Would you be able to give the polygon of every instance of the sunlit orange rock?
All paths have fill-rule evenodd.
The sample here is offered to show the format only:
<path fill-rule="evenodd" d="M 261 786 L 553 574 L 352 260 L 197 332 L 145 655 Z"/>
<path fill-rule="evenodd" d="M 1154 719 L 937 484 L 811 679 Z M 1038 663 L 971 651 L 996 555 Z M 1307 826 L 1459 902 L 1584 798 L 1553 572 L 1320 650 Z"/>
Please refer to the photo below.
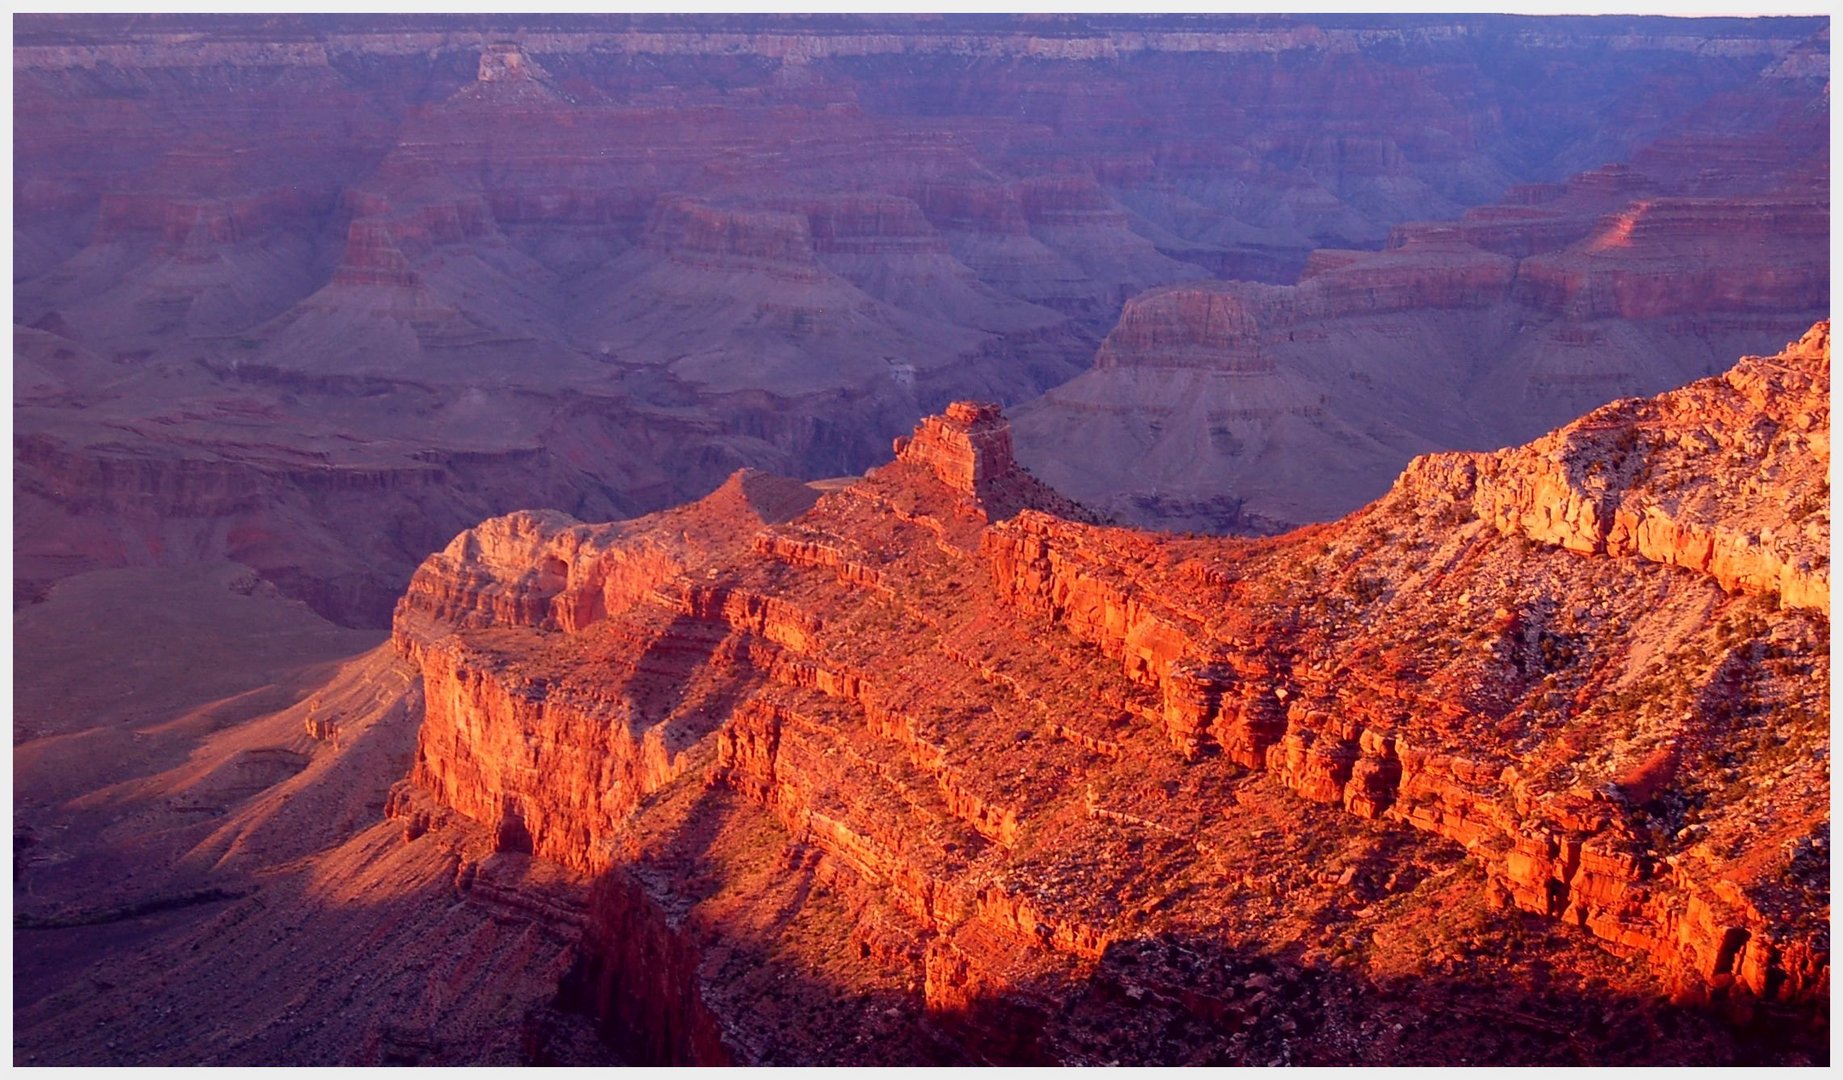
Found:
<path fill-rule="evenodd" d="M 1595 948 L 1637 960 L 1653 989 L 1742 1020 L 1763 1007 L 1810 1018 L 1828 990 L 1825 867 L 1828 616 L 1819 602 L 1828 506 L 1765 542 L 1810 579 L 1684 557 L 1680 546 L 1610 540 L 1618 508 L 1644 501 L 1711 535 L 1734 536 L 1821 492 L 1827 452 L 1828 325 L 1787 349 L 1651 401 L 1622 402 L 1523 449 L 1422 459 L 1385 498 L 1340 522 L 1262 541 L 1186 539 L 1094 525 L 1015 462 L 999 409 L 960 402 L 898 442 L 896 460 L 824 495 L 791 481 L 744 473 L 700 504 L 609 526 L 529 513 L 484 523 L 424 565 L 397 615 L 398 647 L 422 669 L 428 703 L 413 781 L 488 828 L 505 849 L 531 851 L 597 877 L 579 987 L 616 1042 L 649 1061 L 811 1061 L 845 1028 L 822 1023 L 793 1038 L 782 1023 L 845 991 L 905 1022 L 873 1038 L 904 1060 L 1077 1062 L 1155 993 L 1197 1016 L 1256 1016 L 1283 984 L 1257 968 L 1244 998 L 1209 990 L 1211 964 L 1261 964 L 1290 979 L 1334 980 L 1313 910 L 1346 910 L 1379 944 L 1364 962 L 1391 971 L 1383 943 L 1411 924 L 1437 937 L 1447 900 L 1413 886 L 1442 866 L 1476 871 L 1471 897 L 1555 921 L 1577 945 L 1506 945 L 1501 979 L 1544 948 L 1564 968 Z M 1229 951 L 1136 975 L 1124 959 L 1202 928 Z"/>

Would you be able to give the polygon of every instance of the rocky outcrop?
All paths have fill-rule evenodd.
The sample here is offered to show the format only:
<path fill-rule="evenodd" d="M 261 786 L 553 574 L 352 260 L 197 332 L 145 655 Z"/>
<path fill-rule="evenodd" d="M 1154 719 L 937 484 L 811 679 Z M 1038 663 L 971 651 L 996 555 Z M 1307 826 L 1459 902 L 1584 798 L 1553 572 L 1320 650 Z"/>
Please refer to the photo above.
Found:
<path fill-rule="evenodd" d="M 894 448 L 897 458 L 927 467 L 944 484 L 963 495 L 975 498 L 1017 467 L 1013 457 L 1009 426 L 997 405 L 989 403 L 963 402 L 953 404 L 943 416 L 926 418 L 911 438 L 898 439 Z"/>
<path fill-rule="evenodd" d="M 1149 999 L 1219 1018 L 1254 1008 L 1203 972 L 1255 963 L 1320 995 L 1291 1015 L 1337 1024 L 1342 967 L 1388 971 L 1386 942 L 1410 924 L 1432 934 L 1454 896 L 1416 885 L 1469 866 L 1472 904 L 1532 912 L 1571 927 L 1566 946 L 1525 941 L 1476 960 L 1500 987 L 1536 955 L 1569 980 L 1590 946 L 1642 961 L 1629 993 L 1711 1005 L 1734 1021 L 1807 1024 L 1828 988 L 1821 890 L 1827 617 L 1709 566 L 1500 526 L 1495 491 L 1524 492 L 1619 431 L 1600 416 L 1523 451 L 1426 459 L 1386 498 L 1342 522 L 1265 541 L 1189 540 L 1090 525 L 1024 502 L 995 513 L 993 499 L 1022 487 L 999 409 L 961 402 L 898 444 L 896 461 L 814 500 L 791 484 L 742 475 L 704 504 L 612 526 L 528 513 L 481 525 L 423 567 L 398 613 L 397 645 L 422 668 L 428 705 L 413 781 L 493 832 L 502 850 L 528 850 L 599 877 L 578 989 L 617 1043 L 642 1060 L 720 1062 L 838 1059 L 1078 1062 Z M 1661 399 L 1618 406 L 1647 433 L 1615 475 L 1701 528 L 1722 528 L 1819 491 L 1822 467 L 1790 463 L 1826 439 L 1827 327 L 1790 350 Z M 1230 952 L 1145 980 L 1116 966 L 1137 950 L 1205 932 Z M 1681 497 L 1688 476 L 1756 478 L 1759 500 Z M 1208 1025 L 1157 1044 L 1243 1057 L 1253 1044 Z M 1351 955 L 1328 950 L 1318 913 L 1334 909 L 1372 944 Z M 825 1017 L 841 991 L 889 1024 Z M 1699 431 L 1725 452 L 1716 465 L 1690 456 Z M 1301 1053 L 1284 1031 L 1262 1053 Z"/>
<path fill-rule="evenodd" d="M 924 418 L 912 436 L 897 439 L 893 447 L 898 461 L 925 469 L 942 484 L 977 507 L 984 521 L 999 521 L 1027 508 L 1045 510 L 1079 520 L 1096 520 L 1091 513 L 1037 480 L 1014 459 L 1009 422 L 994 402 L 953 402 L 941 416 Z"/>
<path fill-rule="evenodd" d="M 1469 719 L 1449 703 L 1408 697 L 1409 716 L 1371 726 L 1348 701 L 1315 700 L 1309 679 L 1240 674 L 1234 665 L 1248 656 L 1233 642 L 1214 641 L 1196 609 L 1162 602 L 1108 583 L 1137 561 L 1125 550 L 1048 519 L 1030 515 L 990 537 L 995 581 L 1012 597 L 1120 660 L 1127 679 L 1157 686 L 1170 741 L 1190 760 L 1216 752 L 1247 768 L 1265 770 L 1302 798 L 1343 808 L 1358 817 L 1399 821 L 1456 842 L 1484 864 L 1508 903 L 1580 926 L 1621 954 L 1644 956 L 1701 1001 L 1715 988 L 1770 1002 L 1818 1001 L 1827 989 L 1827 961 L 1814 958 L 1813 945 L 1769 928 L 1776 916 L 1707 867 L 1665 863 L 1635 835 L 1623 809 L 1658 794 L 1540 793 L 1519 782 L 1516 757 L 1417 743 L 1412 730 L 1435 714 L 1462 725 Z M 1750 941 L 1755 951 L 1745 956 L 1735 944 Z"/>
<path fill-rule="evenodd" d="M 670 604 L 670 616 L 653 630 L 607 643 L 611 649 L 632 654 L 631 678 L 680 679 L 701 663 L 723 663 L 715 650 L 724 637 L 704 626 L 713 616 L 785 621 L 784 604 L 673 586 L 714 548 L 734 547 L 764 523 L 783 519 L 811 504 L 816 494 L 797 482 L 743 472 L 696 505 L 643 521 L 637 542 L 624 543 L 629 526 L 586 526 L 556 512 L 512 514 L 465 532 L 419 569 L 397 610 L 395 643 L 422 668 L 429 701 L 413 780 L 446 804 L 492 827 L 503 849 L 533 853 L 583 872 L 603 867 L 622 823 L 645 797 L 690 766 L 683 749 L 708 733 L 708 715 L 659 716 L 642 701 L 614 698 L 560 669 L 538 678 L 511 675 L 508 656 L 471 649 L 454 630 L 512 628 L 579 634 L 601 627 L 643 602 Z"/>
<path fill-rule="evenodd" d="M 1787 606 L 1829 612 L 1828 422 L 1830 339 L 1826 321 L 1773 358 L 1747 357 L 1728 372 L 1651 400 L 1617 402 L 1530 446 L 1487 456 L 1446 456 L 1415 463 L 1401 481 L 1410 490 L 1425 482 L 1448 485 L 1445 498 L 1470 503 L 1472 512 L 1501 531 L 1592 555 L 1634 556 L 1707 574 L 1727 589 L 1770 596 Z"/>
<path fill-rule="evenodd" d="M 1642 954 L 1689 983 L 1691 997 L 1733 987 L 1761 1000 L 1796 1001 L 1822 996 L 1827 986 L 1827 962 L 1814 960 L 1810 944 L 1769 928 L 1776 917 L 1706 865 L 1662 861 L 1634 833 L 1623 808 L 1653 801 L 1672 777 L 1650 762 L 1637 766 L 1620 794 L 1573 792 L 1553 802 L 1519 782 L 1515 763 L 1419 746 L 1400 722 L 1374 728 L 1316 704 L 1288 679 L 1240 677 L 1222 655 L 1237 655 L 1245 643 L 1211 640 L 1207 615 L 1148 590 L 1125 568 L 1144 564 L 1129 538 L 1114 542 L 1032 515 L 990 536 L 995 586 L 1121 660 L 1127 678 L 1159 686 L 1166 731 L 1188 758 L 1217 750 L 1248 767 L 1268 769 L 1304 799 L 1342 805 L 1358 816 L 1397 819 L 1459 842 L 1488 865 L 1512 904 L 1578 924 L 1622 952 Z M 1510 533 L 1540 516 L 1561 531 L 1521 530 L 1529 538 L 1600 556 L 1632 554 L 1708 574 L 1727 588 L 1756 591 L 1784 604 L 1828 610 L 1827 571 L 1811 577 L 1808 568 L 1828 561 L 1814 550 L 1795 557 L 1807 576 L 1786 572 L 1785 555 L 1709 557 L 1709 547 L 1660 546 L 1646 537 L 1681 536 L 1681 525 L 1621 530 L 1619 541 L 1571 527 L 1597 521 L 1589 504 L 1571 500 L 1568 510 L 1542 511 L 1543 470 L 1564 468 L 1568 460 L 1540 445 L 1491 459 L 1475 473 L 1479 517 Z M 1746 360 L 1728 375 L 1687 389 L 1640 410 L 1676 420 L 1720 417 L 1712 427 L 1753 433 L 1758 453 L 1778 426 L 1749 411 L 1764 401 L 1810 422 L 1827 399 L 1828 326 L 1821 326 L 1774 361 Z M 1827 450 L 1811 456 L 1802 444 L 1803 470 L 1768 465 L 1770 475 L 1791 481 L 1776 497 L 1820 491 Z M 1645 463 L 1663 478 L 1735 476 L 1697 462 L 1673 462 L 1674 444 L 1666 443 Z M 1707 400 L 1759 382 L 1762 366 L 1779 373 L 1781 386 L 1735 413 Z M 1505 521 L 1497 492 L 1529 477 L 1525 514 Z M 1698 528 L 1702 536 L 1739 536 L 1733 525 L 1714 520 Z M 1402 489 L 1415 490 L 1435 462 L 1405 476 Z M 1422 700 L 1413 703 L 1424 718 L 1452 704 Z M 1827 543 L 1827 518 L 1820 518 L 1808 536 Z M 1694 505 L 1704 512 L 1724 504 L 1713 498 Z M 1279 703 L 1293 697 L 1282 722 Z"/>

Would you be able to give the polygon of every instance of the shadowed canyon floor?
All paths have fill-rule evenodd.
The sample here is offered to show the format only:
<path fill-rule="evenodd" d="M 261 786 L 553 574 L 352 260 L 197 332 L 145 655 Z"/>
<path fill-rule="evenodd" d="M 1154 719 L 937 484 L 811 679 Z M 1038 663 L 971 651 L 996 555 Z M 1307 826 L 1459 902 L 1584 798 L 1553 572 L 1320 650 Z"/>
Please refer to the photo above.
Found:
<path fill-rule="evenodd" d="M 1796 344 L 1661 397 L 1617 402 L 1521 449 L 1420 458 L 1381 500 L 1338 522 L 1261 540 L 1185 539 L 1107 527 L 1017 466 L 1001 411 L 960 402 L 897 442 L 895 461 L 828 490 L 745 470 L 703 501 L 639 519 L 593 526 L 553 511 L 522 512 L 469 529 L 417 571 L 386 647 L 329 626 L 233 567 L 164 586 L 100 574 L 67 582 L 17 618 L 41 620 L 46 668 L 81 686 L 75 631 L 121 588 L 192 590 L 149 609 L 201 612 L 117 628 L 126 658 L 252 621 L 275 630 L 132 713 L 46 696 L 16 731 L 16 760 L 78 737 L 133 740 L 105 772 L 20 775 L 17 1048 L 22 1061 L 839 1063 L 1796 1063 L 1828 1060 L 1828 324 Z M 100 703 L 131 687 L 132 662 L 93 689 Z"/>
<path fill-rule="evenodd" d="M 104 571 L 69 579 L 15 619 L 20 672 L 14 746 L 14 1043 L 16 1064 L 508 1063 L 613 1061 L 581 1022 L 548 1010 L 568 964 L 584 888 L 557 869 L 522 856 L 495 856 L 481 831 L 459 827 L 410 845 L 383 813 L 389 788 L 410 766 L 421 702 L 416 677 L 373 632 L 336 628 L 263 584 L 249 568 L 230 565 L 194 569 Z"/>

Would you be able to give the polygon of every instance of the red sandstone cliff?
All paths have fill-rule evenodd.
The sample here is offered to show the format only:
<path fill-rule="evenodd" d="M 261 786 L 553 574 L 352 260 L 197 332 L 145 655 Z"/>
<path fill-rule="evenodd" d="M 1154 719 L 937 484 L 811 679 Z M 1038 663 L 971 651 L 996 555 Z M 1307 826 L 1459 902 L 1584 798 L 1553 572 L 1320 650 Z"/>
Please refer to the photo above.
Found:
<path fill-rule="evenodd" d="M 21 790 L 89 794 L 34 802 L 15 889 L 43 971 L 64 964 L 64 989 L 22 1006 L 20 1051 L 71 1063 L 551 1061 L 556 982 L 638 1060 L 825 1062 L 1717 1061 L 1812 1052 L 1802 1026 L 1827 985 L 1821 761 L 1824 498 L 1803 466 L 1828 430 L 1778 401 L 1828 391 L 1793 357 L 1626 424 L 1617 410 L 1540 453 L 1425 465 L 1380 510 L 1273 546 L 1188 543 L 1104 530 L 1004 457 L 1011 437 L 988 406 L 930 419 L 890 467 L 815 506 L 803 485 L 745 474 L 699 507 L 607 527 L 529 511 L 472 530 L 419 573 L 397 629 L 431 701 L 393 658 L 247 726 L 240 696 L 155 725 L 141 694 L 45 707 L 71 669 L 23 664 Z M 682 502 L 747 464 L 810 476 L 859 472 L 920 415 L 966 395 L 1021 400 L 1074 374 L 1132 296 L 1104 366 L 1137 381 L 1087 395 L 1082 441 L 1147 476 L 1172 459 L 1200 464 L 1150 493 L 1153 517 L 1270 529 L 1288 515 L 1197 484 L 1231 459 L 1293 491 L 1334 484 L 1334 465 L 1270 469 L 1300 433 L 1327 433 L 1359 460 L 1515 440 L 1616 397 L 1680 383 L 1809 321 L 1827 223 L 1827 34 L 1811 20 L 1119 19 L 928 20 L 473 20 L 23 16 L 15 55 L 17 595 L 103 565 L 159 568 L 100 580 L 161 583 L 176 566 L 231 557 L 344 622 L 382 622 L 414 567 L 466 523 L 535 503 L 596 520 Z M 149 657 L 74 637 L 105 677 L 213 674 L 235 645 L 187 652 L 102 594 L 95 608 Z M 1773 1035 L 1755 1043 L 1652 1001 L 1670 982 Z M 1096 420 L 1152 386 L 1159 397 L 1130 443 L 1102 437 Z M 1760 463 L 1757 489 L 1699 487 L 1697 470 Z M 1291 283 L 1298 289 L 1156 287 L 1206 274 Z M 1402 389 L 1466 387 L 1459 405 L 1430 409 Z M 259 623 L 241 635 L 299 663 L 288 638 Z M 1769 516 L 1792 488 L 1796 535 Z"/>
<path fill-rule="evenodd" d="M 422 669 L 428 706 L 413 784 L 489 827 L 500 843 L 598 876 L 585 961 L 570 992 L 600 1008 L 610 1037 L 648 1061 L 1391 1060 L 1387 1046 L 1340 1042 L 1363 1016 L 1387 1013 L 1366 981 L 1458 974 L 1535 1002 L 1557 1031 L 1577 1016 L 1525 981 L 1537 957 L 1553 978 L 1582 979 L 1597 948 L 1639 962 L 1620 978 L 1635 1002 L 1665 991 L 1744 1020 L 1803 1023 L 1828 993 L 1825 929 L 1828 333 L 1823 325 L 1786 352 L 1651 402 L 1620 403 L 1525 449 L 1417 462 L 1386 498 L 1341 522 L 1266 541 L 1182 540 L 1085 524 L 1009 458 L 1009 432 L 994 409 L 960 404 L 900 444 L 897 461 L 816 500 L 797 485 L 744 474 L 700 505 L 613 526 L 528 514 L 484 524 L 424 566 L 398 611 L 397 644 Z M 1444 1036 L 1517 1054 L 1477 1002 L 1454 990 Z M 1484 954 L 1440 937 L 1460 901 L 1496 930 Z M 1505 936 L 1519 918 L 1489 906 L 1560 922 L 1559 938 Z M 1764 526 L 1774 507 L 1808 504 L 1795 528 Z"/>

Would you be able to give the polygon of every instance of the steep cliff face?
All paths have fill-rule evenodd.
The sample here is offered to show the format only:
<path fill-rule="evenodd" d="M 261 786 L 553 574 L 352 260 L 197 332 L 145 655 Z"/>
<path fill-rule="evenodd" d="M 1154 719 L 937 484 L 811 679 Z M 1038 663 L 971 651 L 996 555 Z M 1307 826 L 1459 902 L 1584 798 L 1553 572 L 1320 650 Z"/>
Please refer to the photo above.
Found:
<path fill-rule="evenodd" d="M 483 524 L 424 566 L 398 611 L 397 646 L 421 668 L 428 707 L 412 782 L 487 827 L 501 849 L 532 852 L 595 876 L 586 960 L 569 992 L 601 1013 L 605 1034 L 640 1061 L 1384 1062 L 1461 1053 L 1475 1060 L 1694 1060 L 1811 1048 L 1827 986 L 1827 563 L 1828 332 L 1823 325 L 1793 348 L 1653 402 L 1623 403 L 1523 450 L 1420 461 L 1384 499 L 1338 523 L 1263 541 L 1184 540 L 1088 524 L 1014 462 L 1000 413 L 968 402 L 922 424 L 889 464 L 827 494 L 745 473 L 700 505 L 612 526 L 531 513 Z M 1687 1013 L 1656 1011 L 1664 994 L 1779 1032 L 1776 1051 Z M 1771 506 L 1815 502 L 1797 530 L 1760 531 Z M 1631 1024 L 1665 1025 L 1635 1051 Z M 1717 537 L 1697 558 L 1683 536 Z"/>
<path fill-rule="evenodd" d="M 672 684 L 692 677 L 702 665 L 724 665 L 723 636 L 699 629 L 690 614 L 711 607 L 724 612 L 731 598 L 709 590 L 673 592 L 689 571 L 710 561 L 714 552 L 740 550 L 766 522 L 781 520 L 809 506 L 817 493 L 795 481 L 744 472 L 698 504 L 623 526 L 586 526 L 557 513 L 516 513 L 463 534 L 419 570 L 398 609 L 395 638 L 400 649 L 423 669 L 431 689 L 414 780 L 447 805 L 494 827 L 503 844 L 584 871 L 596 868 L 641 800 L 690 766 L 685 751 L 707 737 L 719 714 L 709 707 L 682 709 L 668 689 L 649 696 L 611 693 L 598 673 L 576 671 L 572 660 L 541 673 L 518 662 L 518 652 L 481 651 L 451 629 L 521 629 L 579 634 L 594 626 L 660 615 L 654 626 L 605 643 L 607 662 L 630 665 L 630 678 Z M 687 609 L 663 616 L 659 605 L 673 597 Z"/>
<path fill-rule="evenodd" d="M 616 1063 L 586 1025 L 551 1008 L 585 923 L 585 884 L 563 868 L 516 853 L 496 853 L 486 830 L 422 797 L 435 827 L 412 841 L 385 812 L 412 759 L 423 711 L 419 674 L 376 632 L 335 627 L 268 587 L 246 567 L 222 563 L 206 569 L 136 568 L 79 575 L 21 614 L 15 626 L 21 670 L 14 734 L 14 1054 L 31 1066 L 193 1066 Z"/>

